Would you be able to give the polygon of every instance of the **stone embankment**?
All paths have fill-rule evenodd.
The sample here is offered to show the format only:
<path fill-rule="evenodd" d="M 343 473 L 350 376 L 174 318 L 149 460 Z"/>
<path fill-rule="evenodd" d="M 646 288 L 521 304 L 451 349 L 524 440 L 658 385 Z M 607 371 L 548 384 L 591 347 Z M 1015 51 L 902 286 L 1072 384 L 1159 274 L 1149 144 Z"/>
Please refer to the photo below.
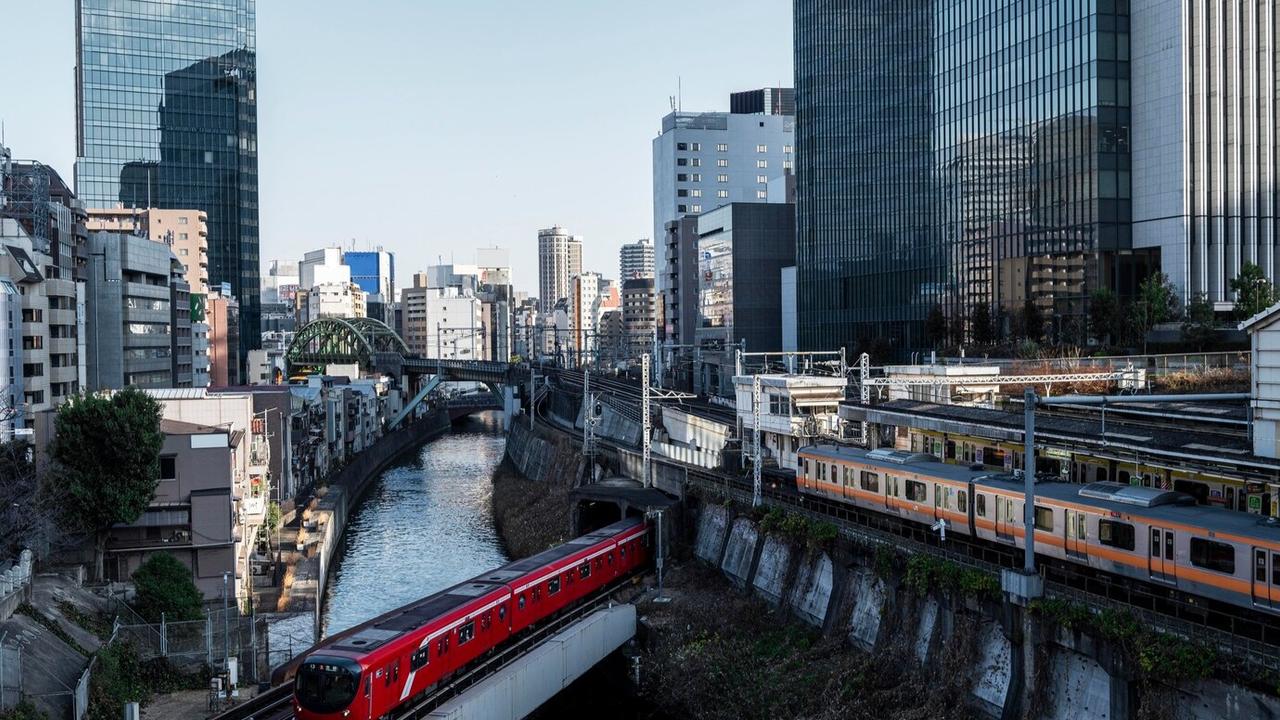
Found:
<path fill-rule="evenodd" d="M 509 556 L 516 558 L 525 557 L 568 540 L 571 522 L 569 492 L 574 486 L 582 466 L 579 450 L 564 434 L 537 427 L 531 430 L 523 422 L 517 422 L 510 428 L 506 448 L 506 457 L 494 474 L 493 508 L 495 524 Z"/>

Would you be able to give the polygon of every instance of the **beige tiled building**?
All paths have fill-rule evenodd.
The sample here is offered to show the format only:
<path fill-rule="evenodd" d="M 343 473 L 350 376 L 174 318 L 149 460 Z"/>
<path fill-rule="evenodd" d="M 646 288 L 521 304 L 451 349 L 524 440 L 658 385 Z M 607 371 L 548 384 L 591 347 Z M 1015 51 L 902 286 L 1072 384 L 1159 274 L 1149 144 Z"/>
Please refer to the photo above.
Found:
<path fill-rule="evenodd" d="M 168 244 L 186 269 L 185 279 L 190 287 L 190 293 L 207 295 L 209 291 L 208 273 L 207 222 L 207 213 L 201 210 L 189 209 L 141 209 L 116 207 L 101 209 L 89 209 L 88 230 L 133 234 Z"/>

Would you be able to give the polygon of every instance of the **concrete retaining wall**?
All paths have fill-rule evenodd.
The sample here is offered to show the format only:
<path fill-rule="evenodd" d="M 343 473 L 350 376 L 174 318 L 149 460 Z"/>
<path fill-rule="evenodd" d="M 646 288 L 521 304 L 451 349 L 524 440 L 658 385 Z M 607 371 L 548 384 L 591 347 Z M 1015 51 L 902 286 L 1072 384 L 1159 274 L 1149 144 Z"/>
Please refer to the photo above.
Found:
<path fill-rule="evenodd" d="M 776 536 L 770 535 L 765 538 L 752 582 L 756 594 L 774 606 L 778 606 L 787 594 L 785 584 L 791 564 L 792 545 Z"/>

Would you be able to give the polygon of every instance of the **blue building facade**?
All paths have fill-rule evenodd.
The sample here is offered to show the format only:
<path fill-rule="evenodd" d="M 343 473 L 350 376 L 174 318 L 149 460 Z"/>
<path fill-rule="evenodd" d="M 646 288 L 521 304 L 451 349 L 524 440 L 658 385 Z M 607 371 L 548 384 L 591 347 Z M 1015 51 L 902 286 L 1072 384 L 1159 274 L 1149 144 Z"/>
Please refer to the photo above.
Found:
<path fill-rule="evenodd" d="M 241 307 L 240 358 L 260 344 L 259 242 L 257 152 L 255 0 L 77 0 L 77 143 L 76 192 L 89 207 L 148 207 L 204 210 L 208 216 L 209 281 L 213 284 L 228 282 Z"/>
<path fill-rule="evenodd" d="M 1007 338 L 1031 333 L 1025 318 L 1043 318 L 1044 335 L 1083 343 L 1089 294 L 1102 287 L 1129 293 L 1159 259 L 1131 250 L 1129 4 L 1104 0 L 925 0 L 905 3 L 894 0 L 799 0 L 795 3 L 798 338 L 801 349 L 864 348 L 875 342 L 897 354 L 970 337 L 974 308 L 985 304 Z M 949 338 L 925 337 L 925 319 L 938 307 L 948 320 Z"/>
<path fill-rule="evenodd" d="M 388 322 L 387 308 L 395 299 L 395 266 L 393 253 L 381 249 L 372 251 L 348 251 L 343 254 L 344 263 L 350 268 L 352 282 L 356 284 L 368 294 L 366 310 L 368 316 Z"/>

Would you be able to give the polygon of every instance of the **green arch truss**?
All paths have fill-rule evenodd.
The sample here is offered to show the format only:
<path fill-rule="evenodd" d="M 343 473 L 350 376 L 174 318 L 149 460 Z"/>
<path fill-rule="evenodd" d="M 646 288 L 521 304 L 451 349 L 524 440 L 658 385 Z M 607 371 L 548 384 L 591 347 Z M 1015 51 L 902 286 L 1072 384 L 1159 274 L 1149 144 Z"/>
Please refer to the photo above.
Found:
<path fill-rule="evenodd" d="M 319 366 L 331 364 L 357 364 L 366 368 L 374 368 L 376 356 L 382 354 L 395 354 L 403 357 L 411 354 L 407 346 L 397 333 L 381 321 L 371 318 L 324 317 L 310 322 L 298 330 L 286 353 L 286 359 L 290 370 L 307 366 Z"/>

